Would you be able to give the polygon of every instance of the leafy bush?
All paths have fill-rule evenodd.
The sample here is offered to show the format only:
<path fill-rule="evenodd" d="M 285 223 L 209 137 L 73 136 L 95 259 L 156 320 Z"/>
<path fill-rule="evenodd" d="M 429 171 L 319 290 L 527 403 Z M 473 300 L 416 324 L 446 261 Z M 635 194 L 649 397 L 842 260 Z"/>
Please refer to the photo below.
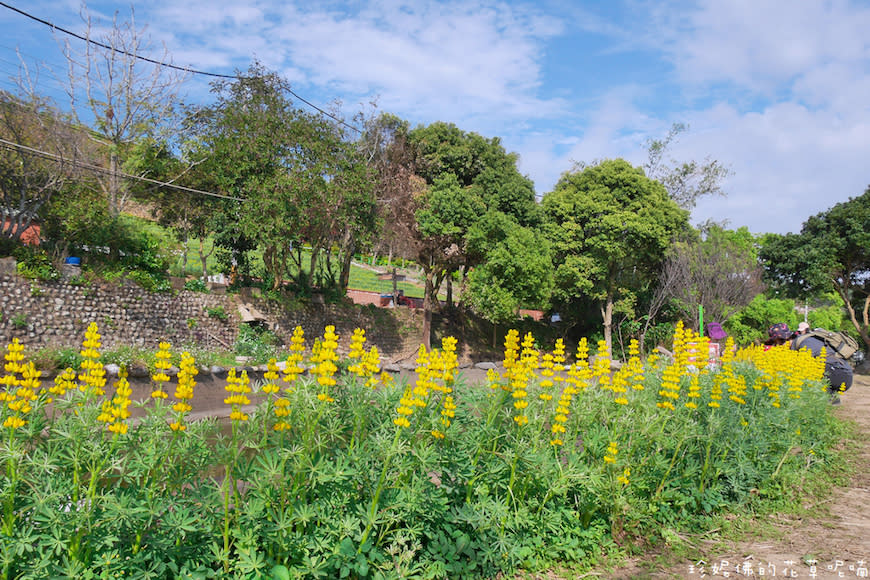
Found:
<path fill-rule="evenodd" d="M 246 324 L 240 325 L 237 339 L 234 345 L 234 351 L 239 356 L 250 357 L 255 364 L 263 364 L 276 355 L 280 342 L 276 335 L 269 330 L 263 327 Z"/>
<path fill-rule="evenodd" d="M 208 287 L 205 281 L 200 278 L 195 278 L 186 281 L 184 285 L 184 289 L 188 291 L 199 292 L 204 293 L 208 293 L 209 291 Z"/>
<path fill-rule="evenodd" d="M 37 368 L 50 371 L 69 368 L 78 369 L 83 359 L 78 349 L 67 347 L 51 347 L 41 349 L 35 353 L 32 359 Z"/>
<path fill-rule="evenodd" d="M 17 271 L 20 276 L 33 280 L 49 281 L 58 279 L 60 274 L 44 250 L 34 249 L 28 246 L 20 246 L 16 252 L 17 267 Z"/>
<path fill-rule="evenodd" d="M 135 347 L 126 345 L 122 345 L 102 353 L 100 360 L 103 364 L 115 364 L 121 367 L 130 368 L 134 366 L 140 366 L 147 367 L 152 359 L 153 355 L 150 350 L 139 347 Z"/>
<path fill-rule="evenodd" d="M 205 310 L 207 316 L 226 322 L 229 318 L 222 304 L 214 307 L 206 307 Z"/>
<path fill-rule="evenodd" d="M 133 270 L 125 274 L 126 278 L 136 283 L 146 290 L 154 292 L 167 292 L 171 291 L 171 285 L 165 274 L 154 273 L 142 270 Z"/>
<path fill-rule="evenodd" d="M 665 536 L 708 532 L 716 514 L 743 507 L 757 510 L 815 479 L 825 480 L 842 466 L 836 451 L 845 432 L 832 413 L 818 367 L 805 351 L 745 349 L 716 368 L 699 369 L 687 364 L 694 339 L 682 334 L 673 360 L 633 358 L 615 373 L 583 356 L 566 372 L 560 354 L 535 352 L 531 337 L 506 349 L 505 358 L 514 361 L 510 378 L 492 376 L 487 385 L 468 385 L 456 380 L 455 346 L 448 341 L 421 357 L 414 386 L 386 379 L 374 389 L 360 361 L 373 362 L 364 348 L 354 364 L 360 374 L 333 375 L 334 338 L 322 337 L 313 377 L 292 377 L 286 386 L 276 375 L 256 385 L 232 372 L 229 424 L 192 420 L 187 397 L 192 397 L 194 359 L 182 357 L 173 402 L 157 398 L 130 409 L 140 413 L 134 422 L 125 416 L 130 394 L 123 386 L 102 395 L 97 373 L 54 386 L 55 392 L 27 395 L 28 405 L 0 405 L 3 491 L 0 501 L 0 572 L 6 577 L 128 577 L 146 571 L 153 577 L 250 578 L 476 578 L 515 577 L 517 568 L 538 571 L 560 563 L 575 577 L 619 560 L 633 540 L 652 541 Z M 240 343 L 264 343 L 266 332 L 248 329 Z M 118 349 L 102 358 L 128 359 L 138 355 Z M 3 389 L 6 400 L 20 396 L 16 390 Z"/>
<path fill-rule="evenodd" d="M 757 295 L 751 303 L 725 322 L 723 326 L 727 333 L 734 338 L 735 343 L 740 345 L 759 344 L 768 338 L 767 330 L 774 324 L 782 322 L 788 324 L 790 328 L 795 328 L 801 318 L 797 311 L 793 300 L 785 299 L 768 298 L 763 295 Z"/>

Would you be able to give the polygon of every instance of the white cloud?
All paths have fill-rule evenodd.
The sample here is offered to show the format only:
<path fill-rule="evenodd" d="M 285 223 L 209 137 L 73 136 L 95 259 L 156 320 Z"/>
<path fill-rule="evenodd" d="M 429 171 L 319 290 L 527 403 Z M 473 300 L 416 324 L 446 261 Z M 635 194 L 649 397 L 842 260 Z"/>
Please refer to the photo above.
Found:
<path fill-rule="evenodd" d="M 860 70 L 870 54 L 866 32 L 870 26 L 870 9 L 863 5 L 841 0 L 826 2 L 783 2 L 776 0 L 702 0 L 697 10 L 691 11 L 682 21 L 686 24 L 668 41 L 676 66 L 686 83 L 730 82 L 757 91 L 774 94 L 784 84 L 830 62 L 846 63 Z"/>
<path fill-rule="evenodd" d="M 501 2 L 406 2 L 382 1 L 355 12 L 339 4 L 311 5 L 258 2 L 241 11 L 204 2 L 163 4 L 157 9 L 164 26 L 174 24 L 179 32 L 179 49 L 174 51 L 179 63 L 207 49 L 238 66 L 256 54 L 267 67 L 293 73 L 290 79 L 296 87 L 314 87 L 321 93 L 361 100 L 378 95 L 382 108 L 432 120 L 438 119 L 456 121 L 479 114 L 519 118 L 550 115 L 563 106 L 559 101 L 539 99 L 536 94 L 541 82 L 540 59 L 545 41 L 562 31 L 558 20 Z M 189 21 L 202 44 L 195 52 L 184 53 L 182 47 L 190 47 Z"/>

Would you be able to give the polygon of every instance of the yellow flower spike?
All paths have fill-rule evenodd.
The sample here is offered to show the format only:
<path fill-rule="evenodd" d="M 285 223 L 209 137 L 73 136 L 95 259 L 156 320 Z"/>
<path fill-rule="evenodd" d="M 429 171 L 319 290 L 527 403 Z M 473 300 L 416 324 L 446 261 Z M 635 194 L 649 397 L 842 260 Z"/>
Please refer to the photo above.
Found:
<path fill-rule="evenodd" d="M 242 371 L 241 376 L 237 376 L 235 369 L 231 368 L 227 377 L 227 384 L 224 389 L 232 394 L 224 399 L 224 403 L 231 406 L 230 420 L 234 422 L 243 421 L 248 421 L 248 415 L 241 411 L 242 407 L 250 404 L 250 400 L 246 395 L 251 392 L 249 379 L 246 371 Z"/>
<path fill-rule="evenodd" d="M 172 407 L 173 411 L 176 413 L 175 420 L 169 427 L 174 431 L 184 431 L 186 428 L 184 421 L 186 414 L 193 410 L 190 402 L 193 398 L 196 382 L 194 378 L 198 373 L 195 363 L 194 357 L 188 352 L 182 353 L 177 378 L 177 384 L 174 395 L 176 402 Z"/>
<path fill-rule="evenodd" d="M 80 371 L 78 378 L 80 382 L 79 389 L 84 392 L 97 396 L 103 396 L 106 382 L 104 366 L 99 362 L 100 353 L 98 349 L 101 347 L 100 337 L 96 323 L 93 322 L 88 325 L 83 343 L 83 348 L 81 352 L 83 359 L 80 365 Z"/>
<path fill-rule="evenodd" d="M 410 423 L 409 418 L 413 413 L 414 404 L 413 399 L 413 395 L 410 387 L 407 387 L 404 392 L 403 396 L 401 397 L 399 407 L 396 408 L 396 412 L 398 416 L 393 422 L 396 425 L 401 428 L 406 428 L 410 427 Z"/>
<path fill-rule="evenodd" d="M 294 330 L 289 348 L 289 352 L 283 372 L 282 381 L 286 384 L 286 388 L 290 389 L 297 377 L 305 370 L 301 367 L 304 358 L 305 346 L 304 331 L 300 326 L 296 326 Z"/>
<path fill-rule="evenodd" d="M 267 370 L 264 374 L 264 378 L 265 382 L 261 389 L 263 393 L 270 395 L 279 391 L 280 389 L 276 382 L 279 376 L 278 371 L 277 361 L 273 356 L 267 363 Z"/>
<path fill-rule="evenodd" d="M 315 342 L 315 346 L 312 350 L 312 355 L 311 360 L 315 365 L 311 372 L 317 378 L 317 382 L 320 386 L 321 391 L 318 396 L 319 400 L 325 402 L 334 402 L 334 400 L 329 394 L 329 388 L 335 385 L 337 381 L 334 376 L 338 369 L 336 364 L 338 360 L 337 350 L 338 346 L 338 337 L 334 331 L 334 326 L 330 325 L 325 328 L 324 334 L 321 340 Z"/>
<path fill-rule="evenodd" d="M 629 485 L 630 482 L 628 478 L 629 478 L 630 474 L 630 470 L 627 466 L 623 471 L 623 475 L 617 477 L 617 481 L 621 483 L 625 486 Z"/>
<path fill-rule="evenodd" d="M 366 339 L 364 330 L 359 328 L 354 329 L 349 348 L 348 359 L 355 362 L 348 367 L 348 371 L 362 377 L 365 372 L 363 362 L 363 358 L 365 354 L 365 345 Z"/>
<path fill-rule="evenodd" d="M 615 463 L 618 453 L 618 447 L 617 442 L 611 441 L 609 444 L 604 457 L 604 463 L 611 464 Z"/>
<path fill-rule="evenodd" d="M 519 333 L 514 329 L 510 329 L 505 337 L 504 347 L 504 358 L 503 365 L 506 370 L 506 374 L 505 378 L 509 378 L 508 374 L 517 361 L 518 357 L 520 344 L 519 341 Z"/>

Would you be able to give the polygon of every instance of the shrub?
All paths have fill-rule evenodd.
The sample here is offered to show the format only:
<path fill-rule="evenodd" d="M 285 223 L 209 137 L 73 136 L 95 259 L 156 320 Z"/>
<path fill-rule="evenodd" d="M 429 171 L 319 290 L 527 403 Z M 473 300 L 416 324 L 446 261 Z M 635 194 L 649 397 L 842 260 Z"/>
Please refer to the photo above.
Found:
<path fill-rule="evenodd" d="M 195 278 L 186 281 L 184 285 L 184 289 L 188 291 L 205 293 L 209 292 L 206 282 L 199 278 Z"/>
<path fill-rule="evenodd" d="M 51 371 L 53 370 L 70 368 L 77 369 L 79 368 L 83 359 L 78 349 L 67 347 L 51 347 L 41 349 L 34 354 L 33 361 L 37 368 Z"/>
<path fill-rule="evenodd" d="M 269 330 L 263 327 L 246 324 L 242 324 L 239 328 L 238 336 L 234 346 L 235 353 L 239 356 L 250 357 L 255 364 L 262 364 L 268 361 L 272 357 L 276 356 L 277 348 L 280 343 L 276 335 Z"/>
<path fill-rule="evenodd" d="M 16 251 L 17 271 L 20 276 L 33 280 L 48 281 L 59 279 L 60 274 L 57 270 L 44 250 L 32 249 L 27 246 L 22 246 Z"/>
<path fill-rule="evenodd" d="M 207 316 L 226 322 L 228 320 L 228 316 L 222 304 L 214 307 L 206 307 L 205 309 Z"/>

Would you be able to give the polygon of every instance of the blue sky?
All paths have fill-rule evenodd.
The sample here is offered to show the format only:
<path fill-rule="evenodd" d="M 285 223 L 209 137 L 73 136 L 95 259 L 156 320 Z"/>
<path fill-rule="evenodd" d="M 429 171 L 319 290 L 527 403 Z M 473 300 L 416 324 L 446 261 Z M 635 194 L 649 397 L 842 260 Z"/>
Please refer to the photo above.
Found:
<path fill-rule="evenodd" d="M 619 157 L 641 165 L 647 139 L 663 137 L 675 121 L 690 126 L 670 152 L 677 161 L 716 159 L 733 171 L 724 184 L 727 197 L 703 199 L 692 215 L 693 222 L 727 220 L 728 227 L 748 226 L 753 233 L 798 231 L 807 217 L 864 192 L 870 178 L 870 2 L 859 0 L 540 1 L 530 2 L 360 1 L 226 0 L 151 0 L 134 4 L 137 26 L 146 26 L 157 58 L 165 45 L 175 64 L 226 74 L 245 69 L 254 57 L 289 79 L 296 93 L 324 107 L 338 98 L 348 118 L 375 99 L 379 111 L 392 112 L 416 125 L 444 120 L 489 137 L 500 137 L 507 149 L 520 154 L 520 168 L 544 195 L 574 162 Z M 41 61 L 61 75 L 65 71 L 58 42 L 63 36 L 0 6 L 0 87 L 7 88 L 17 65 L 16 47 L 27 62 Z M 83 31 L 79 2 L 63 0 L 5 0 L 9 4 L 73 31 Z M 94 21 L 105 25 L 117 9 L 122 18 L 130 16 L 130 3 L 94 1 L 86 6 Z M 190 101 L 208 102 L 206 79 L 192 78 L 185 87 Z M 38 81 L 45 92 L 57 91 L 56 81 L 45 72 Z"/>

